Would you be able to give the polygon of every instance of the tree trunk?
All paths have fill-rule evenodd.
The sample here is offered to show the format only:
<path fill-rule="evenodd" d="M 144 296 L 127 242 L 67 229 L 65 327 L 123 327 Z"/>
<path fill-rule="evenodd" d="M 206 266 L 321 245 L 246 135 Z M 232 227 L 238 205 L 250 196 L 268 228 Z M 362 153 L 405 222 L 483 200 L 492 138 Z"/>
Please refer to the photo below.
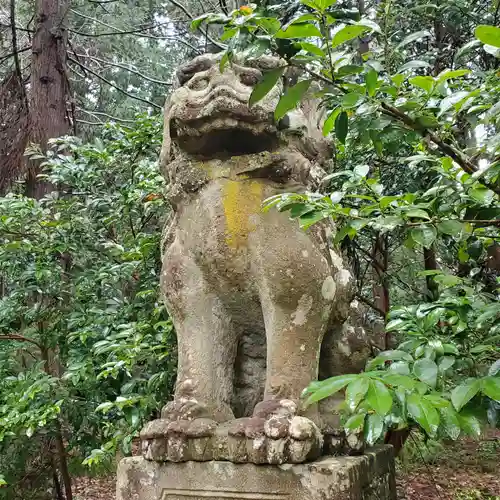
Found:
<path fill-rule="evenodd" d="M 373 241 L 372 254 L 374 279 L 372 288 L 373 294 L 373 301 L 376 307 L 386 315 L 389 311 L 390 307 L 390 302 L 389 289 L 387 281 L 386 274 L 388 267 L 388 259 L 387 236 L 377 233 Z M 386 333 L 385 344 L 385 349 L 390 349 L 391 341 L 391 337 L 390 333 Z"/>
<path fill-rule="evenodd" d="M 437 263 L 435 251 L 433 246 L 430 248 L 424 248 L 423 254 L 424 256 L 424 266 L 426 271 L 432 271 L 439 270 Z M 439 289 L 438 285 L 434 279 L 434 276 L 430 275 L 431 276 L 426 276 L 427 292 L 428 298 L 430 301 L 434 301 L 438 299 L 439 293 Z"/>
<path fill-rule="evenodd" d="M 61 420 L 56 418 L 54 425 L 55 443 L 55 456 L 58 460 L 53 459 L 53 463 L 54 465 L 57 461 L 59 472 L 61 476 L 65 494 L 65 500 L 73 500 L 72 483 L 68 468 L 67 455 L 64 443 Z M 49 349 L 44 346 L 40 346 L 42 358 L 44 362 L 44 370 L 47 375 L 54 376 L 54 365 L 59 365 L 58 360 L 55 360 Z M 53 470 L 56 477 L 57 475 L 57 470 Z M 58 366 L 55 371 L 59 371 Z M 51 449 L 49 453 L 54 453 Z"/>
<path fill-rule="evenodd" d="M 67 33 L 63 24 L 68 8 L 68 0 L 36 0 L 35 13 L 35 31 L 32 44 L 30 104 L 30 135 L 29 142 L 40 145 L 42 151 L 46 151 L 48 140 L 69 133 L 70 125 L 67 109 L 67 103 L 69 99 L 69 82 L 67 77 L 66 56 Z M 29 160 L 26 187 L 26 194 L 31 197 L 40 198 L 50 190 L 50 185 L 46 182 L 36 179 L 41 171 L 40 162 Z"/>

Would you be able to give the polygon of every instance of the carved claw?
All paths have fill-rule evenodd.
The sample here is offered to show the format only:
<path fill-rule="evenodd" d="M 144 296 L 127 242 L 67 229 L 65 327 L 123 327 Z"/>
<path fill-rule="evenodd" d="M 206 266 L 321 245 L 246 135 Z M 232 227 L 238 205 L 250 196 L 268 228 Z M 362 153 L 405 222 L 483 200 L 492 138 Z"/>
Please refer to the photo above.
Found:
<path fill-rule="evenodd" d="M 238 463 L 247 462 L 258 464 L 268 464 L 301 463 L 316 458 L 321 454 L 322 446 L 322 436 L 317 426 L 310 420 L 304 417 L 272 415 L 267 419 L 256 417 L 238 419 L 231 423 L 228 432 L 228 437 L 230 461 Z"/>

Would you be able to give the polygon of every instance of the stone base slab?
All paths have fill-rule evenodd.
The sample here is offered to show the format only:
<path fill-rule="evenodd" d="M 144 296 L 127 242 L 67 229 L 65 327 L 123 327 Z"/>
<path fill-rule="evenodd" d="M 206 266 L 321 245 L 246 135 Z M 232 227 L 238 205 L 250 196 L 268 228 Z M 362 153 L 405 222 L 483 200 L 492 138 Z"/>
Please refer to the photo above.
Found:
<path fill-rule="evenodd" d="M 221 461 L 172 463 L 148 461 L 141 457 L 124 458 L 119 464 L 117 476 L 117 500 L 318 500 L 396 500 L 394 461 L 392 447 L 384 446 L 368 450 L 364 455 L 348 457 L 324 457 L 313 462 L 297 465 L 268 465 L 236 464 Z"/>

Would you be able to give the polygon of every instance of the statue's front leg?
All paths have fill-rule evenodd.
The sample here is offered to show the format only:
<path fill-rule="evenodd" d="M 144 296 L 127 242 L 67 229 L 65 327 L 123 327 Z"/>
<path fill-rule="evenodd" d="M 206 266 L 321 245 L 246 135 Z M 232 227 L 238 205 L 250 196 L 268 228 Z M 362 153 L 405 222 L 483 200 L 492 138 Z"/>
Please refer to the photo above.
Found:
<path fill-rule="evenodd" d="M 252 417 L 235 421 L 229 431 L 235 452 L 232 458 L 258 463 L 298 463 L 317 458 L 322 453 L 322 435 L 317 425 L 318 415 L 315 405 L 306 411 L 301 407 L 300 396 L 305 387 L 313 380 L 317 380 L 321 344 L 333 305 L 335 286 L 328 263 L 311 243 L 303 252 L 303 247 L 290 248 L 293 240 L 288 239 L 288 253 L 282 250 L 285 246 L 279 246 L 279 252 L 273 252 L 266 248 L 268 258 L 260 260 L 261 267 L 259 281 L 260 299 L 266 331 L 267 347 L 267 364 L 265 393 L 264 400 L 255 407 Z"/>
<path fill-rule="evenodd" d="M 233 389 L 233 369 L 237 346 L 237 340 L 228 314 L 218 298 L 210 288 L 196 264 L 178 249 L 175 242 L 165 255 L 162 273 L 162 286 L 177 335 L 178 351 L 178 373 L 174 399 L 162 409 L 161 419 L 149 423 L 141 433 L 144 454 L 148 459 L 175 461 L 212 459 L 204 453 L 209 453 L 210 449 L 204 449 L 204 444 L 210 440 L 216 431 L 217 424 L 234 418 L 230 405 Z"/>

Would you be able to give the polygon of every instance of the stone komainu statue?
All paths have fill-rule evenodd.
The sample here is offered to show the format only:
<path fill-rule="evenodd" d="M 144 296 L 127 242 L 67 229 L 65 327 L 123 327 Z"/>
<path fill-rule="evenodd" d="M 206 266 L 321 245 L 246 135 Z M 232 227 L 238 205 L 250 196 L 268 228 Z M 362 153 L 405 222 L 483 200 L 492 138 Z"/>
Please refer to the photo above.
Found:
<path fill-rule="evenodd" d="M 331 230 L 321 223 L 304 232 L 287 214 L 274 210 L 263 213 L 261 206 L 264 199 L 279 193 L 304 191 L 312 186 L 331 157 L 331 143 L 321 135 L 321 119 L 316 100 L 309 98 L 277 125 L 272 118 L 282 90 L 281 82 L 257 105 L 248 107 L 249 96 L 264 72 L 280 65 L 278 58 L 263 58 L 243 64 L 233 63 L 220 72 L 220 55 L 199 56 L 178 71 L 179 84 L 166 106 L 164 139 L 161 164 L 169 180 L 169 197 L 175 212 L 165 233 L 161 287 L 178 336 L 178 376 L 174 400 L 163 408 L 161 419 L 149 423 L 141 434 L 145 459 L 175 461 L 211 459 L 261 463 L 296 463 L 317 457 L 322 451 L 321 419 L 316 407 L 302 414 L 299 401 L 302 390 L 312 381 L 361 368 L 346 343 L 342 348 L 342 326 L 349 312 L 351 275 L 339 254 L 330 247 Z"/>

